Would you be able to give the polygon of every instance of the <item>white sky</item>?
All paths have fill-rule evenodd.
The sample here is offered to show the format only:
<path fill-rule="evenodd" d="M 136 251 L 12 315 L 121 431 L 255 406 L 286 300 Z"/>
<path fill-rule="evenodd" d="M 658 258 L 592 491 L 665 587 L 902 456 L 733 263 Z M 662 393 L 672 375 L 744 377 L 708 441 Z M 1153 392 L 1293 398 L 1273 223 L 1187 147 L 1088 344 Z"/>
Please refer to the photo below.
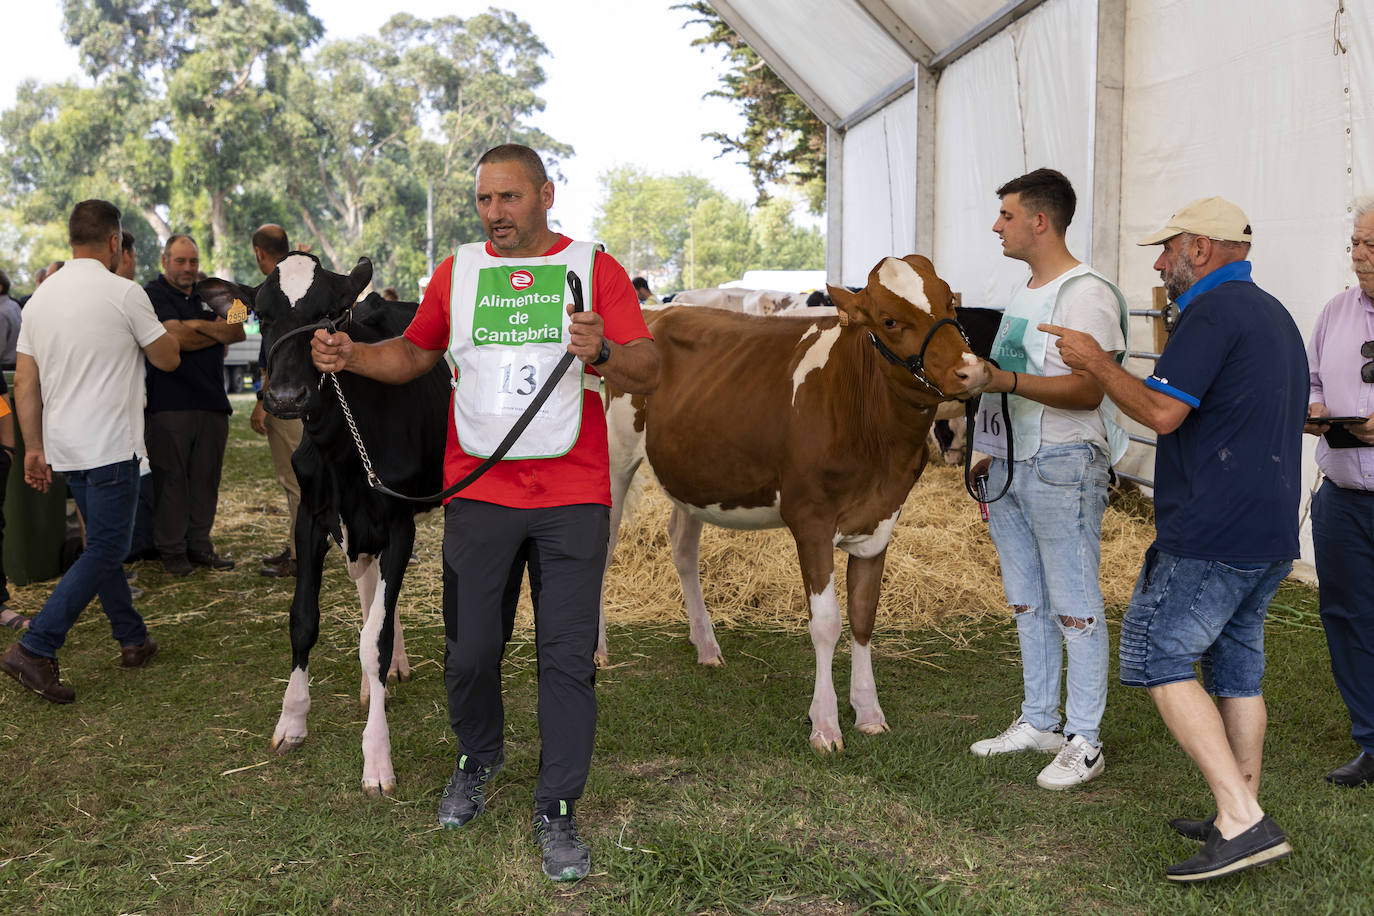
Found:
<path fill-rule="evenodd" d="M 506 0 L 394 0 L 393 4 L 352 0 L 313 0 L 310 7 L 326 26 L 326 40 L 374 33 L 393 13 L 403 11 L 428 19 L 443 15 L 472 16 L 494 5 L 512 10 L 531 27 L 550 52 L 543 61 L 547 82 L 538 90 L 547 108 L 532 121 L 555 139 L 574 146 L 575 156 L 561 164 L 565 182 L 557 188 L 553 216 L 571 236 L 587 238 L 600 194 L 599 175 L 616 165 L 633 164 L 654 175 L 688 172 L 704 177 L 732 197 L 752 203 L 753 191 L 746 168 L 736 162 L 715 158 L 721 148 L 700 135 L 717 130 L 736 136 L 744 121 L 730 102 L 701 97 L 719 86 L 720 53 L 691 47 L 690 40 L 704 32 L 700 25 L 683 30 L 688 12 L 668 9 L 674 0 Z M 50 83 L 80 73 L 75 51 L 62 40 L 59 0 L 27 0 L 6 12 L 5 52 L 0 62 L 0 110 L 13 107 L 17 84 L 27 77 Z M 622 117 L 611 121 L 604 114 L 619 111 Z M 594 110 L 584 102 L 596 98 Z"/>

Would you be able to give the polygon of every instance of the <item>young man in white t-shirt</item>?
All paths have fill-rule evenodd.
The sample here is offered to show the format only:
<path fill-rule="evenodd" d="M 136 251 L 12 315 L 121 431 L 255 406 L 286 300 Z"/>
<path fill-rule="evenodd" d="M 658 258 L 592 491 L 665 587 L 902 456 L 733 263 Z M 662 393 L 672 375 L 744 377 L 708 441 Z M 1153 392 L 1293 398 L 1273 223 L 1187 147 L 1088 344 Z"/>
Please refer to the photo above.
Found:
<path fill-rule="evenodd" d="M 24 471 L 26 483 L 46 493 L 54 470 L 62 472 L 86 524 L 86 546 L 22 636 L 0 658 L 0 669 L 40 696 L 57 703 L 72 703 L 76 691 L 60 682 L 56 654 L 79 615 L 98 593 L 126 667 L 142 667 L 158 648 L 134 607 L 122 564 L 129 549 L 139 488 L 139 460 L 145 453 L 143 427 L 143 381 L 145 360 L 169 372 L 179 364 L 179 347 L 157 319 L 147 296 L 136 284 L 115 274 L 123 249 L 119 210 L 104 200 L 88 200 L 76 205 L 68 222 L 73 259 L 41 286 L 29 301 L 19 335 L 15 382 L 16 409 L 25 443 Z"/>
<path fill-rule="evenodd" d="M 1045 789 L 1067 789 L 1098 776 L 1105 768 L 1099 729 L 1107 694 L 1109 646 L 1098 577 L 1101 519 L 1106 505 L 1110 465 L 1125 451 L 1125 434 L 1114 421 L 1115 409 L 1091 374 L 1065 367 L 1051 338 L 1037 327 L 1048 322 L 1090 333 L 1106 351 L 1125 351 L 1125 301 L 1111 283 L 1075 259 L 1064 238 L 1077 201 L 1069 181 L 1056 170 L 1037 169 L 998 188 L 1001 208 L 993 230 L 1001 237 L 1005 256 L 1027 262 L 1031 275 L 1009 301 L 991 352 L 997 365 L 986 393 L 1009 392 L 1009 418 L 999 415 L 1000 398 L 984 396 L 976 423 L 974 448 L 990 455 L 988 492 L 998 494 L 1010 473 L 1013 479 L 1005 497 L 988 505 L 990 531 L 998 552 L 1007 598 L 1018 626 L 1025 692 L 1020 715 L 1000 735 L 973 743 L 970 750 L 979 757 L 1030 749 L 1057 754 L 1036 779 Z M 1060 672 L 1067 650 L 1067 698 L 1060 718 Z M 1012 460 L 1008 462 L 1008 425 Z"/>

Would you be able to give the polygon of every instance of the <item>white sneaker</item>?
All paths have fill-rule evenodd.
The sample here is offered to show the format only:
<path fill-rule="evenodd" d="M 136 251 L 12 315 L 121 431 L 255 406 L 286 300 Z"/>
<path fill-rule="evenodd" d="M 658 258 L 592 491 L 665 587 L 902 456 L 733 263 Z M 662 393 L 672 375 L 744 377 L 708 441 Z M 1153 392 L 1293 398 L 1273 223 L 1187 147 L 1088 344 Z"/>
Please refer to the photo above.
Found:
<path fill-rule="evenodd" d="M 1035 728 L 1022 717 L 1018 717 L 1010 726 L 994 738 L 980 740 L 970 745 L 970 751 L 977 756 L 986 756 L 1030 750 L 1053 753 L 1059 751 L 1064 745 L 1064 737 L 1060 731 L 1042 731 Z"/>
<path fill-rule="evenodd" d="M 1046 766 L 1037 777 L 1037 784 L 1044 789 L 1055 790 L 1068 789 L 1094 778 L 1102 773 L 1106 765 L 1101 747 L 1095 747 L 1084 737 L 1076 735 L 1067 741 L 1051 763 Z"/>

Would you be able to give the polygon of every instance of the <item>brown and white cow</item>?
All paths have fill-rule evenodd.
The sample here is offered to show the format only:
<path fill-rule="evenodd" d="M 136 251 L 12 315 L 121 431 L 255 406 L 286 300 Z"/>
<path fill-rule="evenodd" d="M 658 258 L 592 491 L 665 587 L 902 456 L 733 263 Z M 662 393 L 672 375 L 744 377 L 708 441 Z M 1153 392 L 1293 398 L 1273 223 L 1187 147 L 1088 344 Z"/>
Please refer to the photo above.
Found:
<path fill-rule="evenodd" d="M 688 609 L 690 637 L 704 666 L 723 663 L 699 583 L 698 544 L 703 522 L 742 530 L 786 526 L 794 535 L 810 612 L 810 630 L 817 657 L 810 742 L 820 752 L 843 749 L 831 668 L 841 626 L 834 576 L 836 546 L 847 553 L 848 610 L 853 646 L 850 698 L 860 732 L 877 733 L 888 729 L 874 688 L 870 644 L 887 545 L 906 497 L 926 464 L 926 435 L 940 401 L 973 395 L 986 384 L 986 367 L 970 353 L 956 325 L 936 323 L 953 317 L 951 291 L 925 257 L 881 260 L 858 294 L 832 286 L 828 292 L 841 314 L 835 317 L 757 317 L 695 306 L 645 311 L 662 360 L 659 388 L 647 398 L 609 391 L 613 549 L 624 496 L 637 467 L 645 458 L 675 506 L 670 521 L 671 542 Z M 606 659 L 604 616 L 597 658 Z"/>

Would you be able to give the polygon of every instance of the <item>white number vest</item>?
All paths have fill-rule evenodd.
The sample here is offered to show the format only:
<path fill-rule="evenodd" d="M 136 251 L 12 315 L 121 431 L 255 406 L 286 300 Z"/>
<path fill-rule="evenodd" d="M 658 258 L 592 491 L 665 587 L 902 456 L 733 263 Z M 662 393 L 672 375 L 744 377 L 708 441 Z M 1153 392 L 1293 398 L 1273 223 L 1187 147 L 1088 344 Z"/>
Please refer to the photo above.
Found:
<path fill-rule="evenodd" d="M 990 354 L 1002 370 L 1043 376 L 1046 354 L 1053 338 L 1037 328 L 1038 324 L 1051 322 L 1059 297 L 1067 286 L 1082 277 L 1093 276 L 1105 283 L 1117 300 L 1123 339 L 1129 340 L 1128 311 L 1124 297 L 1114 284 L 1086 265 L 1080 264 L 1039 289 L 1022 288 L 1012 299 L 1003 316 Z M 1039 450 L 1043 404 L 1015 395 L 1008 395 L 1008 405 L 1014 442 L 1014 456 L 1017 461 L 1032 458 Z M 983 393 L 975 425 L 974 449 L 1001 458 L 1006 458 L 1006 433 L 1000 409 L 1001 395 Z M 1124 455 L 1129 442 L 1125 431 L 1115 420 L 1116 406 L 1105 394 L 1098 408 L 1107 438 L 1110 464 L 1114 465 Z M 1115 356 L 1119 364 L 1124 362 L 1125 350 Z"/>
<path fill-rule="evenodd" d="M 592 265 L 597 245 L 575 241 L 562 251 L 548 257 L 522 258 L 493 257 L 486 252 L 484 243 L 463 244 L 454 253 L 450 306 L 450 355 L 457 368 L 454 403 L 455 424 L 459 443 L 467 455 L 489 457 L 525 411 L 565 353 L 569 342 L 567 305 L 573 300 L 565 278 L 570 268 L 582 279 L 586 311 L 592 310 Z M 575 359 L 558 380 L 552 393 L 506 455 L 505 460 L 558 457 L 569 452 L 579 437 L 582 413 L 584 364 Z"/>

